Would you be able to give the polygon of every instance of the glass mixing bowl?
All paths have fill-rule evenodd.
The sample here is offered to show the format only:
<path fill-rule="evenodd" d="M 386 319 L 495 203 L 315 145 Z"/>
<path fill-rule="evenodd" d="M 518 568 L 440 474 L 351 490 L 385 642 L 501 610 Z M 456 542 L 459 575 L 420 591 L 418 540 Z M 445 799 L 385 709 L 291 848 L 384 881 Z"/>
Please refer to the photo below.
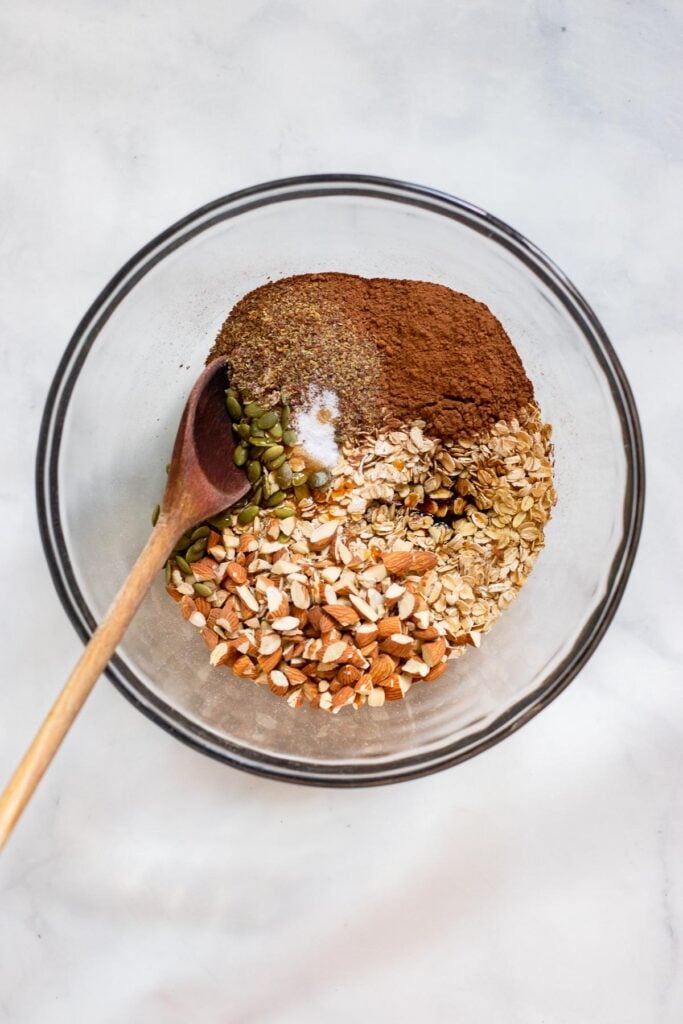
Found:
<path fill-rule="evenodd" d="M 47 398 L 38 451 L 37 490 L 42 537 L 57 590 L 80 637 L 88 639 L 148 536 L 151 510 L 160 497 L 180 411 L 221 324 L 236 299 L 267 280 L 305 272 L 334 271 L 439 282 L 488 304 L 512 338 L 534 383 L 543 414 L 554 426 L 558 502 L 541 555 L 527 585 L 478 650 L 468 651 L 436 683 L 414 687 L 404 702 L 332 716 L 309 708 L 294 711 L 264 688 L 209 667 L 206 647 L 165 593 L 160 576 L 108 668 L 108 676 L 139 709 L 183 741 L 234 766 L 281 779 L 332 785 L 358 785 L 403 780 L 452 765 L 485 749 L 529 721 L 569 683 L 595 650 L 617 608 L 633 561 L 641 525 L 644 486 L 642 444 L 636 409 L 625 375 L 597 318 L 563 273 L 518 233 L 475 206 L 428 188 L 354 175 L 321 175 L 279 181 L 247 189 L 204 206 L 159 235 L 127 263 L 95 300 L 67 347 Z"/>

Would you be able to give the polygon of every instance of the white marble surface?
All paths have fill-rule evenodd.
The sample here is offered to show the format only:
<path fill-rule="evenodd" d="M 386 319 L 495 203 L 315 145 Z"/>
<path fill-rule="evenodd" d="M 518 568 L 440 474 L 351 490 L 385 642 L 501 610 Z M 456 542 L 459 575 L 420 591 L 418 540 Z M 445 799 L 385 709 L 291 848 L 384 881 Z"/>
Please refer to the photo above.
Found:
<path fill-rule="evenodd" d="M 0 1020 L 9 1024 L 236 1022 L 278 1024 L 350 1020 L 552 1024 L 673 1024 L 683 1019 L 683 823 L 682 576 L 680 212 L 681 184 L 680 3 L 448 0 L 327 3 L 323 0 L 39 2 L 0 6 L 0 357 L 2 364 L 0 522 L 4 574 L 0 776 L 6 778 L 80 649 L 53 590 L 36 531 L 32 464 L 41 409 L 55 365 L 81 313 L 122 261 L 169 222 L 219 194 L 269 178 L 312 171 L 353 170 L 411 179 L 455 192 L 501 215 L 545 249 L 583 289 L 602 319 L 633 382 L 648 445 L 649 501 L 639 557 L 620 612 L 597 654 L 565 694 L 521 732 L 485 755 L 446 773 L 394 788 L 339 793 L 284 786 L 239 774 L 193 753 L 147 722 L 106 683 L 99 685 L 0 861 Z"/>

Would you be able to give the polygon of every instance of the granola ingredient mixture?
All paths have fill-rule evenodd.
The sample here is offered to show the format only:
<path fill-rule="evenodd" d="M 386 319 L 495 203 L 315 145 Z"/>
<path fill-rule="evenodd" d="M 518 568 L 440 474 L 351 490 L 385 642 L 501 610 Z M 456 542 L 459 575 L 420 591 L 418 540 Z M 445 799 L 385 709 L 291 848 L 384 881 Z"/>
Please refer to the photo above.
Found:
<path fill-rule="evenodd" d="M 521 361 L 504 330 L 486 306 L 440 285 L 319 273 L 266 284 L 240 301 L 223 325 L 211 355 L 227 354 L 232 368 L 226 403 L 236 437 L 235 462 L 245 470 L 252 487 L 246 499 L 181 539 L 166 567 L 167 589 L 186 619 L 200 631 L 213 666 L 267 687 L 294 707 L 309 704 L 335 713 L 347 705 L 376 707 L 403 698 L 413 685 L 433 682 L 470 647 L 475 648 L 527 579 L 544 541 L 544 530 L 556 498 L 553 483 L 551 429 L 543 420 Z"/>

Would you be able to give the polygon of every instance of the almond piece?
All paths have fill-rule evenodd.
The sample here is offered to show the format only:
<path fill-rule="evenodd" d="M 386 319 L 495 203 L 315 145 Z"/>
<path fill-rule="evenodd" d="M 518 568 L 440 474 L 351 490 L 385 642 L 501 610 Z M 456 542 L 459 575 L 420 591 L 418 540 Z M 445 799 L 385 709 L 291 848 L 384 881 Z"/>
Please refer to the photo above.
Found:
<path fill-rule="evenodd" d="M 429 668 L 432 668 L 440 663 L 443 659 L 446 653 L 446 643 L 442 636 L 432 642 L 423 643 L 421 654 L 423 660 Z"/>
<path fill-rule="evenodd" d="M 185 594 L 181 599 L 180 606 L 182 617 L 188 621 L 195 610 L 195 605 L 194 600 Z"/>
<path fill-rule="evenodd" d="M 228 644 L 229 648 L 237 654 L 246 654 L 249 650 L 251 644 L 248 636 L 243 635 L 229 641 Z"/>
<path fill-rule="evenodd" d="M 309 609 L 311 602 L 309 588 L 300 582 L 295 580 L 291 584 L 290 590 L 291 594 L 292 602 L 297 609 L 304 610 Z"/>
<path fill-rule="evenodd" d="M 258 612 L 259 608 L 259 603 L 255 596 L 249 587 L 245 585 L 238 585 L 236 588 L 236 592 L 242 602 L 249 611 L 254 612 Z"/>
<path fill-rule="evenodd" d="M 386 697 L 385 690 L 381 687 L 375 687 L 368 693 L 367 700 L 368 706 L 373 707 L 381 707 L 385 703 Z"/>
<path fill-rule="evenodd" d="M 283 617 L 275 619 L 272 623 L 273 629 L 279 632 L 285 632 L 295 630 L 299 628 L 299 619 L 293 616 L 288 615 Z"/>
<path fill-rule="evenodd" d="M 355 641 L 360 648 L 371 643 L 377 638 L 379 631 L 377 626 L 372 623 L 361 623 L 356 629 L 354 635 Z"/>
<path fill-rule="evenodd" d="M 211 606 L 205 598 L 200 596 L 194 597 L 195 606 L 195 610 L 201 613 L 205 618 L 209 615 L 212 610 Z"/>
<path fill-rule="evenodd" d="M 317 707 L 320 702 L 320 692 L 316 683 L 311 681 L 307 681 L 302 688 L 304 696 L 312 706 Z"/>
<path fill-rule="evenodd" d="M 402 576 L 411 574 L 422 575 L 436 566 L 438 561 L 436 555 L 430 552 L 418 551 L 409 552 L 401 551 L 394 551 L 382 554 L 382 559 L 388 571 L 393 575 Z"/>
<path fill-rule="evenodd" d="M 307 681 L 307 677 L 305 673 L 299 669 L 290 665 L 283 665 L 283 671 L 289 682 L 293 686 L 300 686 Z"/>
<path fill-rule="evenodd" d="M 414 643 L 411 637 L 401 633 L 395 633 L 383 641 L 380 647 L 383 652 L 402 659 L 410 657 L 414 652 Z"/>
<path fill-rule="evenodd" d="M 443 661 L 432 668 L 428 674 L 424 679 L 425 682 L 433 681 L 445 672 L 448 667 L 448 661 Z"/>
<path fill-rule="evenodd" d="M 408 573 L 411 560 L 411 552 L 397 551 L 382 553 L 382 560 L 388 572 L 394 575 L 404 575 Z"/>
<path fill-rule="evenodd" d="M 379 683 L 390 676 L 395 671 L 397 664 L 393 657 L 387 654 L 381 654 L 370 663 L 369 674 L 369 678 L 375 684 Z"/>
<path fill-rule="evenodd" d="M 227 643 L 225 642 L 220 642 L 212 650 L 209 658 L 210 664 L 215 667 L 225 664 L 230 660 L 232 653 Z"/>
<path fill-rule="evenodd" d="M 351 593 L 348 598 L 361 617 L 371 622 L 376 622 L 379 617 L 379 613 L 373 608 L 363 599 L 352 593 Z"/>
<path fill-rule="evenodd" d="M 350 664 L 346 664 L 336 673 L 336 679 L 342 683 L 342 685 L 349 685 L 353 686 L 361 676 L 361 670 L 355 666 Z"/>
<path fill-rule="evenodd" d="M 182 600 L 182 595 L 177 591 L 175 587 L 171 585 L 166 585 L 166 591 L 176 603 L 180 603 Z"/>
<path fill-rule="evenodd" d="M 325 664 L 334 663 L 340 661 L 345 655 L 348 646 L 345 641 L 339 640 L 327 645 L 322 656 L 321 661 Z"/>
<path fill-rule="evenodd" d="M 282 656 L 282 652 L 279 646 L 276 650 L 267 655 L 258 655 L 258 663 L 259 667 L 264 673 L 268 674 L 277 668 Z"/>
<path fill-rule="evenodd" d="M 377 641 L 373 641 L 373 642 L 365 646 L 359 648 L 359 652 L 365 660 L 372 660 L 378 652 L 379 648 Z"/>
<path fill-rule="evenodd" d="M 197 628 L 202 629 L 206 626 L 206 618 L 201 612 L 197 611 L 193 611 L 190 616 L 188 621 Z"/>
<path fill-rule="evenodd" d="M 209 649 L 212 650 L 218 645 L 219 639 L 216 633 L 211 628 L 204 627 L 201 631 L 201 635 L 204 642 Z"/>
<path fill-rule="evenodd" d="M 415 629 L 412 634 L 414 638 L 424 641 L 432 641 L 438 639 L 439 635 L 438 629 L 433 625 L 423 629 Z"/>
<path fill-rule="evenodd" d="M 397 616 L 392 616 L 379 620 L 377 626 L 379 639 L 384 639 L 393 634 L 400 633 L 402 629 L 401 619 Z"/>
<path fill-rule="evenodd" d="M 300 631 L 304 629 L 308 622 L 308 610 L 295 608 L 296 609 L 291 610 L 291 614 L 298 619 Z"/>
<path fill-rule="evenodd" d="M 388 587 L 384 594 L 385 603 L 388 605 L 392 604 L 399 600 L 405 592 L 405 587 L 393 581 Z"/>
<path fill-rule="evenodd" d="M 196 580 L 201 581 L 209 580 L 213 581 L 215 578 L 216 562 L 211 558 L 205 557 L 191 564 L 191 569 Z"/>
<path fill-rule="evenodd" d="M 402 672 L 423 678 L 427 676 L 430 670 L 426 663 L 419 658 L 411 657 L 402 664 L 401 668 Z"/>
<path fill-rule="evenodd" d="M 218 610 L 219 613 L 214 624 L 230 633 L 236 632 L 240 625 L 240 621 L 232 606 L 226 603 L 224 607 Z"/>
<path fill-rule="evenodd" d="M 330 632 L 334 626 L 334 620 L 324 612 L 318 604 L 308 610 L 308 621 L 316 632 L 322 635 Z"/>
<path fill-rule="evenodd" d="M 233 672 L 241 678 L 255 678 L 257 674 L 257 668 L 248 656 L 242 654 L 234 663 L 232 667 Z"/>
<path fill-rule="evenodd" d="M 276 633 L 265 633 L 262 637 L 259 644 L 259 654 L 263 656 L 267 656 L 281 649 L 281 639 Z"/>
<path fill-rule="evenodd" d="M 266 589 L 265 594 L 266 602 L 269 613 L 277 617 L 281 617 L 278 613 L 281 603 L 283 595 L 278 587 L 270 585 Z"/>
<path fill-rule="evenodd" d="M 291 708 L 296 709 L 300 708 L 303 703 L 303 692 L 301 688 L 298 688 L 291 691 L 286 698 L 287 702 Z"/>
<path fill-rule="evenodd" d="M 283 696 L 289 691 L 289 683 L 287 678 L 283 672 L 278 670 L 274 670 L 269 673 L 268 685 L 270 690 L 278 696 Z"/>
<path fill-rule="evenodd" d="M 402 620 L 408 619 L 415 609 L 416 605 L 416 600 L 415 595 L 408 591 L 406 591 L 399 600 L 397 609 L 398 613 L 398 617 Z"/>
<path fill-rule="evenodd" d="M 323 640 L 315 638 L 307 641 L 301 656 L 307 660 L 316 661 L 321 658 L 324 647 Z"/>
<path fill-rule="evenodd" d="M 278 520 L 279 530 L 282 533 L 287 537 L 291 537 L 297 524 L 297 520 L 296 516 L 291 516 L 283 520 Z"/>
<path fill-rule="evenodd" d="M 337 622 L 344 627 L 352 626 L 359 622 L 359 615 L 354 609 L 346 605 L 335 603 L 323 605 L 323 609 L 326 614 L 330 616 Z"/>
<path fill-rule="evenodd" d="M 369 663 L 363 654 L 356 648 L 352 645 L 349 645 L 348 650 L 348 662 L 363 672 L 368 667 Z"/>
<path fill-rule="evenodd" d="M 339 527 L 339 521 L 332 520 L 324 523 L 314 528 L 311 533 L 308 539 L 308 544 L 311 550 L 317 552 L 321 551 L 330 544 Z"/>
<path fill-rule="evenodd" d="M 394 673 L 381 683 L 384 691 L 386 700 L 390 701 L 403 699 L 404 692 L 400 684 L 399 676 Z"/>
<path fill-rule="evenodd" d="M 363 673 L 358 679 L 354 686 L 355 693 L 362 693 L 367 695 L 373 690 L 373 682 L 369 673 Z"/>
<path fill-rule="evenodd" d="M 344 706 L 350 703 L 352 703 L 355 697 L 355 691 L 349 686 L 344 686 L 332 697 L 332 712 L 336 713 Z"/>

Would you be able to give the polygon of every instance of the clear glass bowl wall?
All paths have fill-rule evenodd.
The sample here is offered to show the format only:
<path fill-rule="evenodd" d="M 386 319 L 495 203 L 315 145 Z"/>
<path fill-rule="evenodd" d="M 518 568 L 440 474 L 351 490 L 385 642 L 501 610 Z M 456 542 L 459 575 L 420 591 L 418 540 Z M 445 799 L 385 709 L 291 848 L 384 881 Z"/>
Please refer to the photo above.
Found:
<path fill-rule="evenodd" d="M 296 713 L 266 690 L 209 667 L 206 647 L 164 592 L 162 578 L 151 590 L 110 668 L 110 677 L 140 708 L 179 737 L 232 764 L 282 778 L 341 785 L 391 781 L 431 771 L 476 753 L 525 722 L 567 684 L 595 647 L 618 602 L 636 546 L 642 509 L 642 459 L 637 418 L 625 379 L 599 323 L 563 275 L 523 238 L 477 208 L 431 191 L 376 179 L 323 177 L 275 183 L 222 199 L 180 222 L 137 255 L 98 298 L 80 326 L 59 369 L 46 410 L 38 462 L 38 492 L 41 527 L 55 581 L 70 616 L 84 637 L 102 615 L 148 535 L 150 511 L 164 490 L 166 465 L 184 400 L 230 307 L 246 292 L 271 279 L 304 272 L 333 271 L 437 281 L 487 303 L 511 336 L 533 381 L 544 416 L 553 424 L 559 501 L 536 567 L 523 591 L 476 652 L 472 650 L 435 683 L 414 687 L 404 702 L 332 716 L 306 708 Z"/>

